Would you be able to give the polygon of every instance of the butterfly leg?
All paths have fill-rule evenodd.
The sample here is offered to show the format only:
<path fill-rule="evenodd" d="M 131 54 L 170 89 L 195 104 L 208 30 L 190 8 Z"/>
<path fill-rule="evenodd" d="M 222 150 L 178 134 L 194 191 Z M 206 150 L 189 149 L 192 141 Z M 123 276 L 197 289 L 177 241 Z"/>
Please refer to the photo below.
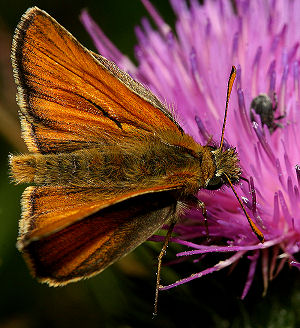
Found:
<path fill-rule="evenodd" d="M 205 203 L 200 200 L 197 200 L 197 208 L 200 209 L 201 207 L 202 211 L 202 214 L 204 219 L 204 223 L 206 232 L 206 237 L 208 241 L 209 239 L 209 231 L 208 227 L 207 212 Z"/>
<path fill-rule="evenodd" d="M 197 210 L 201 209 L 204 220 L 204 222 L 206 233 L 207 240 L 209 240 L 209 233 L 207 216 L 207 212 L 205 203 L 197 198 L 196 196 L 192 195 L 191 195 L 187 198 L 189 199 L 185 199 L 185 204 L 188 208 L 193 209 L 191 208 L 196 208 Z"/>
<path fill-rule="evenodd" d="M 159 254 L 158 259 L 157 276 L 156 283 L 155 298 L 154 305 L 154 309 L 153 316 L 156 316 L 157 314 L 157 310 L 158 296 L 160 285 L 160 278 L 162 262 L 162 259 L 166 252 L 167 247 L 173 231 L 176 222 L 177 221 L 173 220 L 170 225 L 164 240 L 164 243 L 162 248 Z"/>

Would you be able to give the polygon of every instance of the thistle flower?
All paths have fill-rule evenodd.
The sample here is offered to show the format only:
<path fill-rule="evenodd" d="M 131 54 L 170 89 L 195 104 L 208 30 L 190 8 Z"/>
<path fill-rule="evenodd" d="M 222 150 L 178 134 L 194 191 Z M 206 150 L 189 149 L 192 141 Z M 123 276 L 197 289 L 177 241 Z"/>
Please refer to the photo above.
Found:
<path fill-rule="evenodd" d="M 202 215 L 197 210 L 190 210 L 175 228 L 177 235 L 172 241 L 189 247 L 188 251 L 177 254 L 178 257 L 216 253 L 228 253 L 227 259 L 219 262 L 214 266 L 162 288 L 167 289 L 203 276 L 231 265 L 247 253 L 250 263 L 242 298 L 246 296 L 253 280 L 259 258 L 262 257 L 262 268 L 265 292 L 269 281 L 278 274 L 286 262 L 300 269 L 300 263 L 294 259 L 300 248 L 300 145 L 297 136 L 300 126 L 300 76 L 299 29 L 300 1 L 269 0 L 265 1 L 235 0 L 236 6 L 234 11 L 230 1 L 208 1 L 202 6 L 195 0 L 191 0 L 189 6 L 185 1 L 171 0 L 171 4 L 177 16 L 176 33 L 166 24 L 148 0 L 142 0 L 158 29 L 153 29 L 147 19 L 142 19 L 142 26 L 135 29 L 138 41 L 135 51 L 138 62 L 137 67 L 113 45 L 85 11 L 82 15 L 82 21 L 92 37 L 99 52 L 115 62 L 176 109 L 177 118 L 184 130 L 200 143 L 205 144 L 212 138 L 218 143 L 220 139 L 228 75 L 232 65 L 237 66 L 237 79 L 230 101 L 230 106 L 225 133 L 226 144 L 236 145 L 244 177 L 250 182 L 242 181 L 235 187 L 250 215 L 264 233 L 265 243 L 261 245 L 253 233 L 232 191 L 228 187 L 216 192 L 200 190 L 197 196 L 207 205 L 210 240 L 200 244 L 193 242 L 206 234 Z M 264 93 L 271 104 L 271 119 L 275 120 L 268 125 L 263 123 L 258 114 L 250 108 L 252 100 Z M 276 116 L 281 118 L 276 124 Z"/>

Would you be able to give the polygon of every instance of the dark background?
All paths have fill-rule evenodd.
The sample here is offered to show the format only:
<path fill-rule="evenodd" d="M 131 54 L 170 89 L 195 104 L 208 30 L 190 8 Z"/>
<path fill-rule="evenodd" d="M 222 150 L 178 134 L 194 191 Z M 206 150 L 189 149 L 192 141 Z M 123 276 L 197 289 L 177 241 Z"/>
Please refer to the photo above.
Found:
<path fill-rule="evenodd" d="M 50 288 L 32 279 L 20 255 L 15 247 L 20 213 L 19 199 L 24 187 L 9 184 L 7 161 L 7 154 L 21 152 L 25 149 L 20 137 L 15 100 L 15 88 L 12 77 L 9 55 L 12 33 L 21 16 L 28 7 L 36 5 L 45 10 L 71 32 L 87 47 L 95 50 L 87 33 L 77 18 L 82 8 L 88 8 L 89 12 L 119 49 L 133 59 L 133 47 L 136 42 L 133 29 L 147 13 L 139 0 L 121 1 L 114 0 L 66 1 L 49 0 L 39 1 L 2 1 L 0 3 L 0 327 L 152 327 L 295 327 L 300 326 L 300 291 L 299 274 L 297 270 L 286 267 L 270 286 L 266 297 L 262 297 L 261 267 L 259 266 L 253 285 L 245 301 L 239 299 L 247 276 L 249 262 L 246 257 L 231 272 L 225 270 L 195 281 L 187 285 L 162 293 L 159 302 L 159 316 L 152 321 L 153 300 L 155 284 L 156 258 L 160 248 L 159 244 L 147 242 L 132 254 L 94 278 L 60 288 Z M 216 263 L 219 259 L 212 257 L 204 261 L 196 264 L 188 262 L 163 269 L 163 280 L 170 283 L 179 278 L 201 270 L 207 265 Z M 170 25 L 174 26 L 175 18 L 167 1 L 152 0 L 152 2 Z M 168 250 L 168 259 L 174 259 L 175 249 L 172 245 Z"/>

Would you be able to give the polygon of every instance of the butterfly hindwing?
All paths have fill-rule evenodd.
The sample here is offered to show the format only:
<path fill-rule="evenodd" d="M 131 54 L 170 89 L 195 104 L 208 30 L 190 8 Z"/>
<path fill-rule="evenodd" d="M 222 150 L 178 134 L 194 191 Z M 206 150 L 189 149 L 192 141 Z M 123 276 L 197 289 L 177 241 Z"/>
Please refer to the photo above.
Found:
<path fill-rule="evenodd" d="M 95 203 L 88 194 L 78 190 L 76 197 L 78 202 L 78 194 L 86 194 L 88 202 L 77 205 L 78 211 L 85 210 L 87 215 L 82 219 L 74 220 L 74 212 L 72 220 L 68 225 L 65 220 L 60 228 L 52 229 L 51 233 L 40 230 L 39 233 L 43 232 L 43 236 L 37 234 L 37 228 L 36 223 L 41 224 L 43 214 L 34 213 L 27 209 L 31 217 L 27 217 L 27 231 L 24 236 L 20 236 L 19 246 L 33 274 L 40 280 L 54 286 L 61 285 L 80 279 L 89 277 L 104 270 L 106 267 L 131 251 L 148 238 L 168 220 L 176 215 L 176 199 L 173 194 L 173 190 L 141 194 L 127 198 L 122 201 L 114 199 L 115 203 L 95 212 Z M 32 203 L 40 204 L 45 203 L 47 197 L 45 196 L 46 190 L 28 190 L 32 195 Z M 47 220 L 51 225 L 51 218 L 47 218 L 47 208 L 43 207 L 44 219 L 44 225 Z M 71 206 L 74 201 L 69 201 L 69 206 L 65 206 L 61 210 L 68 209 L 72 212 Z M 48 212 L 59 204 L 48 205 Z M 63 194 L 62 190 L 56 192 L 57 199 Z M 35 230 L 29 232 L 28 229 L 35 226 Z M 68 219 L 68 213 L 65 214 L 64 220 Z M 47 200 L 54 196 L 50 193 Z M 41 189 L 50 187 L 37 187 Z M 38 198 L 44 198 L 42 202 Z"/>

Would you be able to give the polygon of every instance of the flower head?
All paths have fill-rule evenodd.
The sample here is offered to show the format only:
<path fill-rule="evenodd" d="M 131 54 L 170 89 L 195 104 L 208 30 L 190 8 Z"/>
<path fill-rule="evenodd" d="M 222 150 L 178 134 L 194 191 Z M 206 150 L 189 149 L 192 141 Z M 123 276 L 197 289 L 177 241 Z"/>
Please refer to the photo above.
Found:
<path fill-rule="evenodd" d="M 87 14 L 83 13 L 82 20 L 92 37 L 100 53 L 109 58 L 146 85 L 157 95 L 176 108 L 176 116 L 184 130 L 200 143 L 205 144 L 213 138 L 217 144 L 220 140 L 228 76 L 232 65 L 237 67 L 237 77 L 230 101 L 224 144 L 236 146 L 242 170 L 242 175 L 248 182 L 241 180 L 236 189 L 253 220 L 264 233 L 266 243 L 260 244 L 251 229 L 240 206 L 231 189 L 227 187 L 215 192 L 200 190 L 197 196 L 207 207 L 210 240 L 199 244 L 192 241 L 206 235 L 202 214 L 194 209 L 186 213 L 186 220 L 176 226 L 177 237 L 172 240 L 193 249 L 176 255 L 183 256 L 219 252 L 229 253 L 227 260 L 219 262 L 214 266 L 163 288 L 167 289 L 229 266 L 247 254 L 250 261 L 249 271 L 242 297 L 246 296 L 255 273 L 258 258 L 262 255 L 265 289 L 268 280 L 278 273 L 286 262 L 300 268 L 294 256 L 300 249 L 300 144 L 296 134 L 300 128 L 300 63 L 299 40 L 300 1 L 264 1 L 236 0 L 236 9 L 232 8 L 230 1 L 208 1 L 202 6 L 195 0 L 191 0 L 189 6 L 185 1 L 171 0 L 171 4 L 177 16 L 176 33 L 164 22 L 148 0 L 142 0 L 157 26 L 157 30 L 153 29 L 146 18 L 142 22 L 142 27 L 135 28 L 139 43 L 135 50 L 138 61 L 137 68 L 115 48 Z M 270 106 L 263 105 L 258 97 L 263 93 Z M 268 114 L 268 122 L 263 120 L 262 111 Z M 268 254 L 264 249 L 270 249 L 271 259 Z M 253 99 L 259 104 L 254 106 Z"/>

